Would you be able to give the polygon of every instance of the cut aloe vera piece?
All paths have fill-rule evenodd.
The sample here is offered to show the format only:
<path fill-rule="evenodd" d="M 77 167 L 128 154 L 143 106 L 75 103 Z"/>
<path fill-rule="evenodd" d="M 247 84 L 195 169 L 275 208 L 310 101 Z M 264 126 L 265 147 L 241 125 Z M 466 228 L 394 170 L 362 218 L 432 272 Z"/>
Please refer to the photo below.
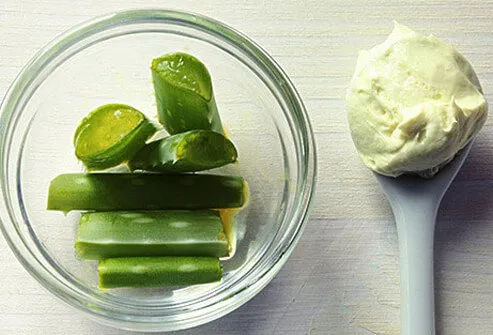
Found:
<path fill-rule="evenodd" d="M 79 258 L 86 259 L 98 259 L 124 257 L 149 256 L 201 256 L 224 257 L 229 255 L 229 244 L 225 234 L 219 212 L 212 210 L 197 210 L 195 211 L 145 211 L 123 212 L 97 212 L 83 213 L 79 225 L 75 245 L 75 249 Z"/>
<path fill-rule="evenodd" d="M 130 106 L 122 104 L 109 104 L 100 107 L 91 112 L 79 125 L 74 136 L 75 153 L 78 159 L 82 161 L 89 170 L 104 169 L 118 165 L 132 157 L 135 153 L 144 146 L 147 140 L 156 132 L 156 128 L 141 112 Z"/>
<path fill-rule="evenodd" d="M 197 58 L 185 53 L 178 52 L 164 55 L 152 61 L 151 69 L 156 99 L 159 120 L 170 134 L 174 134 L 196 129 L 204 129 L 224 133 L 214 97 L 211 77 L 206 67 Z"/>
<path fill-rule="evenodd" d="M 135 155 L 128 163 L 130 169 L 134 170 L 138 169 L 143 170 L 173 173 L 182 172 L 192 172 L 205 170 L 219 167 L 227 164 L 234 163 L 237 159 L 237 151 L 233 143 L 221 134 L 207 130 L 194 130 L 170 136 L 148 144 L 135 154 Z"/>
<path fill-rule="evenodd" d="M 76 173 L 74 174 L 62 174 L 53 179 L 50 185 L 48 199 L 48 209 L 65 211 L 76 210 L 93 210 L 102 211 L 135 210 L 186 209 L 212 209 L 241 207 L 244 202 L 244 181 L 242 177 L 198 174 L 168 175 L 162 174 L 128 173 L 119 174 L 113 173 L 102 173 L 84 174 Z"/>
<path fill-rule="evenodd" d="M 132 287 L 136 288 L 143 287 L 184 286 L 196 284 L 215 282 L 220 280 L 222 276 L 222 269 L 218 258 L 210 257 L 132 257 L 130 258 L 111 258 L 99 261 L 98 267 L 99 279 L 99 287 L 103 289 L 126 287 Z"/>

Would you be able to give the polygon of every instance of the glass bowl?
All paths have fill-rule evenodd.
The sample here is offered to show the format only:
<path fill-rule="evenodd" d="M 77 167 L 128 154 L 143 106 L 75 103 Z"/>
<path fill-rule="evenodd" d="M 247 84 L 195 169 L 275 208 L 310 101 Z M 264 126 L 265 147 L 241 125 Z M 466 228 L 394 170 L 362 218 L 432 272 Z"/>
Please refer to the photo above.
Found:
<path fill-rule="evenodd" d="M 235 309 L 253 297 L 276 275 L 293 249 L 305 225 L 314 188 L 316 169 L 315 147 L 312 131 L 303 103 L 288 77 L 268 54 L 244 35 L 212 19 L 188 13 L 162 10 L 137 10 L 110 14 L 85 23 L 62 35 L 41 50 L 22 71 L 10 88 L 1 106 L 0 135 L 0 173 L 2 196 L 0 211 L 3 233 L 14 253 L 31 275 L 56 296 L 102 323 L 119 328 L 140 331 L 164 331 L 188 328 L 211 321 Z M 96 262 L 77 260 L 73 245 L 79 212 L 65 214 L 46 210 L 47 191 L 50 182 L 57 174 L 84 171 L 75 157 L 72 140 L 76 126 L 87 113 L 102 104 L 116 102 L 132 105 L 152 118 L 157 116 L 149 67 L 151 59 L 172 51 L 184 51 L 194 55 L 203 61 L 211 73 L 217 104 L 222 120 L 239 152 L 239 165 L 214 172 L 242 174 L 248 182 L 251 190 L 249 205 L 236 219 L 237 252 L 231 259 L 223 261 L 224 274 L 222 282 L 181 288 L 131 289 L 101 290 L 97 288 Z"/>

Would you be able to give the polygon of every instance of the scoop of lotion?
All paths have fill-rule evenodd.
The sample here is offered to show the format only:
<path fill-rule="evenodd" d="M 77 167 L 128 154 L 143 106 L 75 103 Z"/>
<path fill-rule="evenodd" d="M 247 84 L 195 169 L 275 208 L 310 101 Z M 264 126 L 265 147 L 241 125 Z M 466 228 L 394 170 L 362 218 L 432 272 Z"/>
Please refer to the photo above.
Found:
<path fill-rule="evenodd" d="M 369 168 L 380 174 L 397 177 L 402 174 L 416 173 L 424 177 L 431 177 L 444 165 L 448 163 L 478 132 L 486 120 L 488 107 L 475 72 L 469 63 L 457 50 L 433 36 L 423 36 L 402 25 L 395 22 L 394 30 L 385 42 L 367 51 L 361 51 L 346 99 L 351 135 L 363 161 Z"/>

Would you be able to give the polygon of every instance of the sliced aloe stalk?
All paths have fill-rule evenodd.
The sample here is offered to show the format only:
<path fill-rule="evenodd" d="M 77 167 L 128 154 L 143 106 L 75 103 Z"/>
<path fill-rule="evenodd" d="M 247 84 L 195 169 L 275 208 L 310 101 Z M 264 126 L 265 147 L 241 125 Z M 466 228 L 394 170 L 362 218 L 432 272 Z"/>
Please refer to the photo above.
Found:
<path fill-rule="evenodd" d="M 111 258 L 99 261 L 98 267 L 99 279 L 99 288 L 104 289 L 126 287 L 132 287 L 136 288 L 143 287 L 182 286 L 205 283 L 215 282 L 221 280 L 222 274 L 222 269 L 218 259 L 211 257 L 132 257 L 130 258 Z"/>
<path fill-rule="evenodd" d="M 91 212 L 82 214 L 77 233 L 75 248 L 77 256 L 82 259 L 98 259 L 124 257 L 149 256 L 201 256 L 224 257 L 229 255 L 229 244 L 225 234 L 219 212 L 212 210 L 196 210 L 194 211 L 145 211 L 123 212 Z"/>
<path fill-rule="evenodd" d="M 219 167 L 227 164 L 234 163 L 237 159 L 237 151 L 232 142 L 222 135 L 218 133 L 206 130 L 194 130 L 170 136 L 148 144 L 135 154 L 128 163 L 130 169 L 134 170 L 138 169 L 143 170 L 173 173 L 184 172 L 192 172 L 205 170 Z"/>
<path fill-rule="evenodd" d="M 82 161 L 89 170 L 104 169 L 118 165 L 132 157 L 135 153 L 145 145 L 147 139 L 155 133 L 157 129 L 141 112 L 130 106 L 122 104 L 109 104 L 100 107 L 91 112 L 79 125 L 75 133 L 74 139 L 75 153 L 78 159 Z"/>
<path fill-rule="evenodd" d="M 48 209 L 65 211 L 80 210 L 114 211 L 123 210 L 150 210 L 173 209 L 212 209 L 241 207 L 245 199 L 244 191 L 245 183 L 243 177 L 197 174 L 170 175 L 160 174 L 130 173 L 117 174 L 113 173 L 98 173 L 86 174 L 77 173 L 73 174 L 62 174 L 53 179 L 50 185 L 48 199 Z"/>
<path fill-rule="evenodd" d="M 170 134 L 174 134 L 196 129 L 210 130 L 223 134 L 223 129 L 214 97 L 211 78 L 206 66 L 195 57 L 185 53 L 179 52 L 164 55 L 152 61 L 151 69 L 156 99 L 159 120 Z"/>

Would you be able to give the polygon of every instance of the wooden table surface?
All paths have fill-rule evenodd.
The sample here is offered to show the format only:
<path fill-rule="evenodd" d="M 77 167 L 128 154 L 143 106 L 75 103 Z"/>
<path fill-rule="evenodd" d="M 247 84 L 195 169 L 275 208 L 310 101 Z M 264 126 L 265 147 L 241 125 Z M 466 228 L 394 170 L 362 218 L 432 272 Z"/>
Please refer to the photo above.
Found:
<path fill-rule="evenodd" d="M 392 20 L 397 20 L 423 33 L 432 33 L 456 46 L 472 63 L 478 74 L 489 101 L 493 101 L 493 1 L 462 1 L 272 1 L 258 0 L 231 2 L 219 0 L 203 1 L 182 0 L 154 1 L 125 1 L 1 0 L 0 5 L 0 98 L 4 94 L 20 69 L 39 48 L 69 27 L 102 13 L 129 8 L 158 7 L 187 10 L 211 16 L 236 28 L 254 39 L 273 55 L 292 79 L 304 99 L 314 128 L 318 150 L 318 185 L 310 222 L 292 256 L 278 275 L 258 296 L 226 317 L 206 325 L 179 334 L 399 334 L 399 284 L 396 231 L 389 206 L 371 174 L 360 162 L 349 136 L 344 105 L 345 90 L 355 65 L 357 51 L 381 42 L 392 29 Z M 438 334 L 493 335 L 493 122 L 491 117 L 474 145 L 469 158 L 444 200 L 438 218 L 435 247 L 437 323 Z M 56 299 L 39 285 L 19 264 L 4 240 L 0 237 L 0 334 L 128 334 L 126 332 L 98 325 Z"/>

